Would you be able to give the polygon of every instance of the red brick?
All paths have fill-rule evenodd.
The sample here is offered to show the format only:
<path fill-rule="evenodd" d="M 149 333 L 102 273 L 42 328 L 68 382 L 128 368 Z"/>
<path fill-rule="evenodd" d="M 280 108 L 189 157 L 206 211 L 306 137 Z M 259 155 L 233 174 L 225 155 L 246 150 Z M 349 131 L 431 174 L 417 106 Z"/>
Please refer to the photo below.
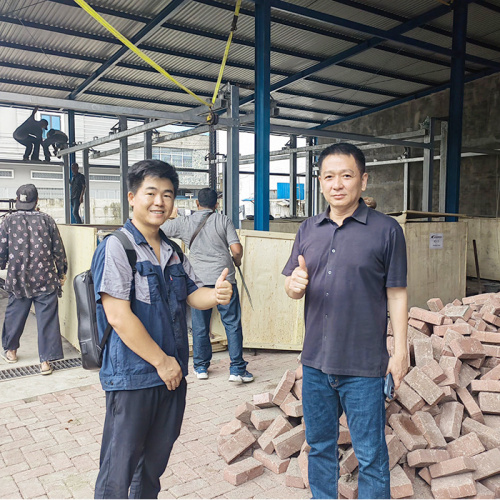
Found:
<path fill-rule="evenodd" d="M 271 408 L 259 409 L 252 411 L 250 419 L 252 423 L 257 430 L 263 430 L 267 429 L 278 416 L 281 415 L 283 416 L 284 414 L 280 408 L 273 407 Z"/>
<path fill-rule="evenodd" d="M 355 455 L 354 451 L 355 450 L 351 447 L 346 450 L 343 453 L 339 463 L 340 475 L 348 474 L 353 472 L 358 466 L 358 461 Z"/>
<path fill-rule="evenodd" d="M 272 440 L 275 450 L 278 456 L 283 459 L 289 457 L 300 450 L 305 440 L 305 430 L 300 425 L 284 433 L 277 437 Z"/>
<path fill-rule="evenodd" d="M 480 408 L 472 396 L 466 388 L 459 387 L 456 391 L 458 396 L 462 402 L 467 412 L 471 418 L 479 422 L 484 423 L 484 418 L 482 412 Z"/>
<path fill-rule="evenodd" d="M 451 328 L 458 333 L 465 336 L 470 335 L 473 331 L 473 330 L 472 326 L 468 323 L 462 323 L 456 322 L 455 324 L 450 327 Z"/>
<path fill-rule="evenodd" d="M 481 342 L 491 344 L 500 344 L 500 333 L 498 332 L 492 332 L 475 330 L 471 335 L 471 338 L 474 338 Z"/>
<path fill-rule="evenodd" d="M 404 457 L 408 454 L 408 451 L 399 438 L 395 434 L 385 435 L 389 456 L 389 469 L 391 469 Z"/>
<path fill-rule="evenodd" d="M 414 367 L 404 378 L 405 382 L 431 406 L 437 404 L 444 396 L 442 389 L 437 385 L 426 375 L 418 367 Z"/>
<path fill-rule="evenodd" d="M 407 458 L 407 462 L 410 467 L 427 467 L 431 465 L 436 464 L 440 462 L 449 460 L 450 458 L 449 454 L 447 450 L 439 449 L 418 449 L 408 453 Z"/>
<path fill-rule="evenodd" d="M 465 434 L 472 432 L 475 432 L 480 440 L 487 450 L 494 449 L 492 448 L 500 447 L 500 431 L 489 427 L 476 421 L 469 418 L 465 418 L 462 424 L 462 433 Z"/>
<path fill-rule="evenodd" d="M 418 411 L 411 418 L 415 425 L 421 432 L 428 443 L 429 447 L 432 449 L 446 447 L 447 443 L 433 417 L 428 412 Z"/>
<path fill-rule="evenodd" d="M 348 499 L 358 499 L 358 473 L 357 471 L 353 474 L 348 474 L 340 477 L 338 484 L 338 493 L 344 497 Z"/>
<path fill-rule="evenodd" d="M 440 418 L 439 426 L 444 438 L 448 441 L 459 438 L 464 409 L 463 405 L 457 402 L 450 402 L 442 405 L 442 412 Z"/>
<path fill-rule="evenodd" d="M 303 410 L 302 401 L 296 400 L 297 401 L 293 402 L 283 405 L 283 410 L 285 414 L 291 417 L 302 417 L 303 415 Z"/>
<path fill-rule="evenodd" d="M 400 386 L 396 392 L 396 397 L 400 404 L 401 404 L 412 414 L 419 410 L 424 406 L 425 402 L 414 390 L 410 388 L 408 384 L 403 380 L 400 385 Z"/>
<path fill-rule="evenodd" d="M 422 433 L 408 416 L 401 414 L 393 415 L 389 418 L 389 424 L 407 449 L 410 451 L 427 447 L 427 442 Z"/>
<path fill-rule="evenodd" d="M 485 314 L 483 313 L 488 312 L 491 314 L 499 316 L 500 314 L 500 299 L 497 297 L 492 297 L 486 301 L 482 307 L 480 311 L 481 314 Z"/>
<path fill-rule="evenodd" d="M 467 305 L 456 305 L 452 306 L 446 307 L 439 312 L 450 318 L 454 321 L 460 319 L 467 321 L 471 317 L 473 310 Z"/>
<path fill-rule="evenodd" d="M 480 392 L 478 396 L 479 406 L 482 412 L 487 413 L 496 414 L 500 414 L 500 393 L 484 392 Z"/>
<path fill-rule="evenodd" d="M 418 473 L 418 474 L 429 486 L 431 483 L 431 478 L 428 467 L 423 467 Z M 418 497 L 416 498 L 420 498 L 422 497 Z"/>
<path fill-rule="evenodd" d="M 474 480 L 471 473 L 464 473 L 451 476 L 432 479 L 431 484 L 431 490 L 434 498 L 451 499 L 455 499 L 469 497 L 476 495 L 477 492 Z"/>
<path fill-rule="evenodd" d="M 252 424 L 250 419 L 252 411 L 256 410 L 259 408 L 254 405 L 250 403 L 246 402 L 236 407 L 235 412 L 235 417 L 243 422 L 248 425 Z"/>
<path fill-rule="evenodd" d="M 264 466 L 254 458 L 250 457 L 229 466 L 224 470 L 224 480 L 236 486 L 238 486 L 263 474 L 264 470 Z"/>
<path fill-rule="evenodd" d="M 414 318 L 410 318 L 408 322 L 408 325 L 423 333 L 424 335 L 429 336 L 430 336 L 431 332 L 429 325 L 425 322 Z"/>
<path fill-rule="evenodd" d="M 484 356 L 483 358 L 471 359 L 464 359 L 463 362 L 467 364 L 476 369 L 480 369 L 484 364 L 486 359 Z"/>
<path fill-rule="evenodd" d="M 454 340 L 449 344 L 455 356 L 460 359 L 470 359 L 485 358 L 485 352 L 483 346 L 479 340 L 470 337 L 466 338 L 458 339 Z"/>
<path fill-rule="evenodd" d="M 289 487 L 304 489 L 305 487 L 304 480 L 303 480 L 299 464 L 297 458 L 291 458 L 290 462 L 285 475 L 285 485 Z"/>
<path fill-rule="evenodd" d="M 454 388 L 459 387 L 459 374 L 462 364 L 462 362 L 457 357 L 442 356 L 439 362 L 439 364 L 445 373 L 447 378 L 438 385 L 442 386 L 448 385 Z"/>
<path fill-rule="evenodd" d="M 446 375 L 443 370 L 439 365 L 436 360 L 432 359 L 419 368 L 436 384 L 440 384 L 439 383 L 446 379 Z M 431 346 L 432 348 L 432 343 Z"/>
<path fill-rule="evenodd" d="M 412 496 L 414 492 L 412 484 L 410 480 L 402 468 L 397 464 L 390 472 L 390 486 L 391 498 L 395 499 L 404 498 Z"/>
<path fill-rule="evenodd" d="M 430 311 L 435 312 L 439 312 L 444 306 L 442 300 L 439 298 L 432 298 L 427 301 L 427 305 Z"/>
<path fill-rule="evenodd" d="M 429 338 L 425 334 L 416 329 L 410 325 L 408 325 L 407 332 L 407 339 L 410 347 L 410 351 L 413 352 L 413 342 L 417 339 L 424 339 Z"/>
<path fill-rule="evenodd" d="M 339 433 L 338 444 L 340 445 L 351 444 L 351 438 L 349 429 L 340 425 L 339 426 Z"/>
<path fill-rule="evenodd" d="M 237 419 L 233 419 L 233 420 L 223 426 L 220 431 L 219 435 L 222 436 L 227 436 L 231 435 L 235 433 L 244 427 L 245 427 L 245 424 L 241 421 Z"/>
<path fill-rule="evenodd" d="M 500 364 L 500 358 L 492 357 L 487 357 L 483 365 L 484 368 L 490 368 L 490 369 L 494 368 Z"/>
<path fill-rule="evenodd" d="M 449 346 L 449 345 L 452 340 L 465 338 L 464 337 L 461 333 L 460 333 L 456 331 L 452 328 L 448 328 L 444 336 L 444 340 L 445 346 Z"/>
<path fill-rule="evenodd" d="M 302 475 L 303 480 L 306 487 L 307 488 L 309 487 L 308 472 L 308 452 L 302 450 L 298 457 L 298 462 Z"/>
<path fill-rule="evenodd" d="M 419 339 L 415 338 L 413 342 L 414 353 L 415 361 L 416 366 L 421 367 L 427 364 L 431 361 L 434 361 L 433 354 L 432 344 L 429 338 L 423 339 Z"/>
<path fill-rule="evenodd" d="M 434 312 L 428 311 L 424 309 L 416 307 L 411 307 L 409 314 L 411 318 L 419 319 L 419 320 L 435 325 L 442 325 L 445 318 L 442 314 Z"/>
<path fill-rule="evenodd" d="M 491 313 L 487 311 L 482 314 L 482 318 L 484 321 L 493 325 L 496 327 L 500 327 L 500 317 Z"/>
<path fill-rule="evenodd" d="M 287 419 L 283 416 L 279 415 L 272 423 L 263 433 L 258 440 L 258 443 L 265 452 L 269 454 L 274 451 L 274 446 L 272 440 L 282 434 L 292 429 L 293 427 Z"/>
<path fill-rule="evenodd" d="M 473 499 L 493 499 L 497 498 L 492 491 L 481 483 L 480 482 L 476 482 L 476 488 L 477 492 Z"/>
<path fill-rule="evenodd" d="M 500 380 L 500 364 L 497 365 L 497 366 L 489 370 L 481 376 L 481 380 L 487 380 L 496 381 Z"/>
<path fill-rule="evenodd" d="M 499 430 L 500 428 L 500 415 L 488 414 L 484 414 L 485 425 L 494 429 Z"/>
<path fill-rule="evenodd" d="M 252 433 L 245 427 L 228 438 L 224 443 L 219 446 L 219 453 L 226 462 L 229 463 L 246 451 L 256 440 Z"/>
<path fill-rule="evenodd" d="M 496 380 L 486 380 L 480 379 L 482 380 L 475 380 L 471 381 L 471 392 L 500 392 L 500 381 Z"/>
<path fill-rule="evenodd" d="M 286 397 L 290 392 L 295 382 L 295 371 L 287 370 L 282 377 L 275 390 L 273 394 L 273 402 L 279 406 L 284 401 Z"/>
<path fill-rule="evenodd" d="M 495 296 L 495 294 L 493 293 L 482 293 L 484 294 L 479 294 L 471 296 L 465 297 L 461 300 L 464 305 L 474 304 L 481 305 L 485 303 L 491 298 Z"/>
<path fill-rule="evenodd" d="M 462 387 L 467 387 L 473 379 L 474 380 L 480 373 L 479 371 L 471 367 L 467 364 L 463 364 L 460 371 L 459 378 L 459 386 Z"/>
<path fill-rule="evenodd" d="M 268 408 L 274 406 L 273 399 L 273 394 L 268 392 L 259 394 L 253 396 L 253 404 L 258 407 L 261 408 Z"/>
<path fill-rule="evenodd" d="M 457 401 L 456 391 L 449 386 L 443 386 L 442 389 L 444 393 L 444 396 L 440 403 L 443 404 L 447 402 L 453 402 Z"/>
<path fill-rule="evenodd" d="M 500 474 L 493 476 L 486 479 L 481 482 L 481 483 L 493 492 L 495 496 L 495 498 L 499 498 L 500 496 Z"/>
<path fill-rule="evenodd" d="M 253 457 L 264 465 L 268 469 L 277 474 L 281 474 L 285 473 L 288 467 L 290 462 L 289 458 L 284 459 L 280 459 L 277 455 L 273 454 L 270 455 L 261 449 L 255 449 L 253 455 Z"/>
<path fill-rule="evenodd" d="M 473 476 L 476 481 L 480 481 L 489 477 L 496 475 L 500 473 L 500 451 L 497 447 L 493 449 L 474 456 L 473 459 L 475 463 L 476 469 Z"/>
<path fill-rule="evenodd" d="M 284 408 L 287 404 L 292 403 L 297 401 L 297 399 L 291 392 L 289 393 L 288 393 L 284 400 L 279 406 L 281 410 L 285 413 L 286 413 L 284 409 Z"/>
<path fill-rule="evenodd" d="M 301 378 L 296 380 L 292 388 L 292 392 L 298 399 L 302 399 L 302 391 L 303 379 Z"/>
<path fill-rule="evenodd" d="M 438 326 L 433 326 L 433 334 L 440 337 L 444 337 L 447 331 L 450 327 L 449 325 L 442 325 Z"/>
<path fill-rule="evenodd" d="M 441 357 L 444 346 L 444 340 L 443 338 L 433 334 L 430 338 L 432 343 L 433 349 L 433 355 L 435 360 L 439 362 L 439 361 Z"/>
<path fill-rule="evenodd" d="M 447 476 L 465 473 L 475 471 L 476 467 L 474 460 L 472 458 L 468 457 L 459 456 L 454 458 L 443 461 L 430 466 L 429 471 L 432 479 Z"/>

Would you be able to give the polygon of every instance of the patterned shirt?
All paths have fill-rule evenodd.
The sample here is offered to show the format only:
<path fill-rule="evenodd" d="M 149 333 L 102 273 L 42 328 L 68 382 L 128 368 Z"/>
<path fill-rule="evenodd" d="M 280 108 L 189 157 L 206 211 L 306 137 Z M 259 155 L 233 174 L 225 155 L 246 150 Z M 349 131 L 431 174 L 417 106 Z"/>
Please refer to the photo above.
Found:
<path fill-rule="evenodd" d="M 53 218 L 47 214 L 36 211 L 19 211 L 12 214 L 7 215 L 0 225 L 0 269 L 4 269 L 8 263 L 6 282 L 6 290 L 17 298 L 25 297 L 29 298 L 37 296 L 50 294 L 56 291 L 60 292 L 60 278 L 67 272 L 67 261 L 64 246 L 55 222 Z"/>

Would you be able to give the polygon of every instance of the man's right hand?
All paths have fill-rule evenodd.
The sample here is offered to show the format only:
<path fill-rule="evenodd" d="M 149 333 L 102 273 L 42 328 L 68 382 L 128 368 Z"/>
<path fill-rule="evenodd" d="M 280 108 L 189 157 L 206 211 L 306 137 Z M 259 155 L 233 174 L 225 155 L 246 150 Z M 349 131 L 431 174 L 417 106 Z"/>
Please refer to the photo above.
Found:
<path fill-rule="evenodd" d="M 165 356 L 164 360 L 156 368 L 157 372 L 160 377 L 164 382 L 167 387 L 167 389 L 172 391 L 176 389 L 180 384 L 183 377 L 181 368 L 175 357 L 169 356 Z"/>
<path fill-rule="evenodd" d="M 309 282 L 309 278 L 305 260 L 303 256 L 299 254 L 298 259 L 299 266 L 295 268 L 291 275 L 290 280 L 288 284 L 288 288 L 293 292 L 299 294 L 303 294 L 307 287 Z"/>

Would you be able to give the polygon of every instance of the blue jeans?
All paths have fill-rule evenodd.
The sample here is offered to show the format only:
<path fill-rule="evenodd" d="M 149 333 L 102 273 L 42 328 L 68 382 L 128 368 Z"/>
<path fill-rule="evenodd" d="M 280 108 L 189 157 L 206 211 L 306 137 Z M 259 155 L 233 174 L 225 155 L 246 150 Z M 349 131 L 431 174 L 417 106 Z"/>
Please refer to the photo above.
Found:
<path fill-rule="evenodd" d="M 303 409 L 306 428 L 306 439 L 310 447 L 308 473 L 313 498 L 337 498 L 338 494 L 339 465 L 338 454 L 339 417 L 345 411 L 355 454 L 359 463 L 358 490 L 358 498 L 390 499 L 390 483 L 389 460 L 385 437 L 385 399 L 383 391 L 384 377 L 361 377 L 328 375 L 314 368 L 303 366 Z"/>
<path fill-rule="evenodd" d="M 233 283 L 233 292 L 229 305 L 217 305 L 226 333 L 230 360 L 230 374 L 236 375 L 243 374 L 246 370 L 247 363 L 243 358 L 243 338 L 241 320 L 241 311 L 237 286 Z M 193 351 L 193 364 L 195 370 L 201 369 L 208 370 L 212 356 L 212 349 L 210 341 L 210 321 L 213 309 L 203 310 L 192 309 Z M 214 285 L 206 285 L 207 287 L 214 288 Z"/>
<path fill-rule="evenodd" d="M 76 224 L 82 224 L 83 222 L 79 214 L 80 200 L 79 198 L 74 198 L 72 199 L 71 200 L 71 210 Z"/>

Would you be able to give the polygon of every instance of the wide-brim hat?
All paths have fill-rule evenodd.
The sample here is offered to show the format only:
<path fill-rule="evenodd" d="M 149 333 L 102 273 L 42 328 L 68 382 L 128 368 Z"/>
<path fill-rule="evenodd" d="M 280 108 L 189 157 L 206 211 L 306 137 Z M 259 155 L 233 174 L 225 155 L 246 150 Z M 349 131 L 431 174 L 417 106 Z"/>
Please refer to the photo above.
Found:
<path fill-rule="evenodd" d="M 38 192 L 36 186 L 32 184 L 26 184 L 19 187 L 16 193 L 16 206 L 17 210 L 33 210 L 37 204 L 38 198 Z"/>

